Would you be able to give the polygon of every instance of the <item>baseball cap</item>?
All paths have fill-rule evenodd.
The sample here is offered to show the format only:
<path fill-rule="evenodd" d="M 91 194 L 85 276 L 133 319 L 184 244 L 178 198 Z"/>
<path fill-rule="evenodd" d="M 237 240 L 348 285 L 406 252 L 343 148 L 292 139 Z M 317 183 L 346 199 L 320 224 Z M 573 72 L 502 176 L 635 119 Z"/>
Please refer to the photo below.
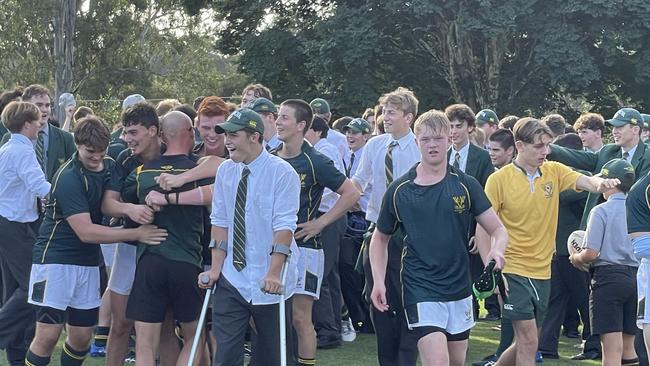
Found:
<path fill-rule="evenodd" d="M 72 106 L 76 106 L 76 101 L 74 96 L 70 93 L 64 93 L 59 96 L 59 103 L 58 101 L 59 106 L 63 107 Z"/>
<path fill-rule="evenodd" d="M 491 124 L 498 125 L 499 121 L 499 120 L 496 114 L 493 110 L 489 109 L 483 109 L 477 113 L 475 117 L 476 121 L 476 124 L 481 125 L 488 123 Z"/>
<path fill-rule="evenodd" d="M 364 134 L 368 134 L 371 132 L 370 127 L 370 125 L 365 119 L 361 118 L 355 118 L 346 125 L 342 127 L 342 132 L 347 132 L 347 130 L 351 130 L 354 132 L 359 132 Z"/>
<path fill-rule="evenodd" d="M 125 110 L 131 106 L 138 103 L 146 101 L 146 100 L 142 95 L 138 94 L 133 94 L 128 96 L 123 100 L 122 105 L 122 110 Z"/>
<path fill-rule="evenodd" d="M 278 111 L 276 105 L 272 101 L 264 97 L 260 97 L 249 103 L 247 107 L 257 113 L 267 112 L 270 113 L 277 113 Z"/>
<path fill-rule="evenodd" d="M 635 171 L 633 166 L 624 159 L 619 158 L 611 160 L 604 165 L 601 169 L 599 176 L 603 178 L 619 179 L 622 185 L 629 187 L 635 182 Z"/>
<path fill-rule="evenodd" d="M 643 117 L 636 109 L 630 108 L 623 108 L 618 110 L 612 119 L 606 120 L 609 124 L 615 127 L 620 127 L 626 124 L 638 125 L 641 126 L 643 121 Z"/>
<path fill-rule="evenodd" d="M 330 108 L 329 103 L 325 100 L 321 98 L 314 98 L 310 103 L 310 105 L 314 113 L 319 114 L 323 114 L 328 113 L 330 112 Z"/>
<path fill-rule="evenodd" d="M 227 132 L 235 132 L 245 128 L 249 128 L 261 134 L 265 133 L 262 119 L 260 115 L 254 111 L 248 108 L 241 108 L 233 112 L 224 123 L 218 124 L 215 128 L 215 132 L 221 134 Z"/>
<path fill-rule="evenodd" d="M 641 114 L 643 120 L 643 124 L 642 128 L 645 129 L 650 129 L 650 114 Z"/>

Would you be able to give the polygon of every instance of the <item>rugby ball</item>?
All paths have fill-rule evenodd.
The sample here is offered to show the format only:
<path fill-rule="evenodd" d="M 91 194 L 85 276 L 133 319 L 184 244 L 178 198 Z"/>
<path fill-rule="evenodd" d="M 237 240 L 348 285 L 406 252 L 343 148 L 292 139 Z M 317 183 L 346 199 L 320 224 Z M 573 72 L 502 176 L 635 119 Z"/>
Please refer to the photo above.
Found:
<path fill-rule="evenodd" d="M 585 238 L 585 230 L 576 230 L 570 234 L 567 240 L 567 247 L 569 255 L 580 253 L 586 247 Z M 589 264 L 584 264 L 580 269 L 585 272 L 589 271 Z"/>

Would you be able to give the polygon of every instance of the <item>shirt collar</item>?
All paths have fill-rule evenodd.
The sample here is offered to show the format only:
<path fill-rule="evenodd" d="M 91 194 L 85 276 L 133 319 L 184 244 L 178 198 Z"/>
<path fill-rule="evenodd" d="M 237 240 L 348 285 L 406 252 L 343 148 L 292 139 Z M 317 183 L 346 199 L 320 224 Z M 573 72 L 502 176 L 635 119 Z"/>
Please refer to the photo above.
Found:
<path fill-rule="evenodd" d="M 50 126 L 49 122 L 47 123 L 46 123 L 45 127 L 41 130 L 44 134 L 45 137 L 48 137 L 49 135 Z"/>
<path fill-rule="evenodd" d="M 609 198 L 609 199 L 622 200 L 626 200 L 626 194 L 621 192 L 619 192 L 612 194 Z"/>
<path fill-rule="evenodd" d="M 638 144 L 634 146 L 634 147 L 627 151 L 629 155 L 630 159 L 630 162 L 633 157 L 635 152 L 638 147 Z M 622 153 L 626 152 L 622 147 L 621 149 L 621 154 L 624 154 Z M 642 143 L 644 142 L 639 142 Z"/>
<path fill-rule="evenodd" d="M 415 140 L 415 136 L 412 131 L 408 130 L 410 131 L 404 136 L 397 140 L 395 140 L 391 135 L 389 139 L 388 138 L 388 142 L 387 146 L 391 144 L 393 141 L 397 141 L 398 145 L 397 147 L 401 150 L 402 150 L 406 149 L 409 144 L 413 141 Z"/>
<path fill-rule="evenodd" d="M 260 154 L 250 163 L 248 165 L 241 163 L 242 167 L 246 167 L 250 170 L 250 174 L 253 175 L 264 166 L 265 163 L 269 156 L 270 156 L 266 149 L 262 149 Z"/>
<path fill-rule="evenodd" d="M 541 177 L 542 175 L 541 166 L 537 168 L 536 172 L 531 176 L 524 168 L 520 166 L 516 163 L 515 159 L 513 159 L 512 162 L 512 164 L 528 177 L 536 178 L 537 177 Z"/>
<path fill-rule="evenodd" d="M 460 155 L 461 159 L 466 159 L 467 157 L 470 145 L 470 142 L 468 141 L 465 146 L 463 146 L 460 150 L 456 151 L 452 144 L 451 150 L 452 148 L 452 159 L 453 157 L 453 156 L 457 151 Z"/>
<path fill-rule="evenodd" d="M 18 133 L 12 133 L 10 139 L 20 143 L 29 144 L 31 147 L 32 145 L 32 141 L 26 136 L 22 134 Z"/>
<path fill-rule="evenodd" d="M 313 146 L 314 148 L 318 149 L 318 147 L 319 147 L 326 144 L 327 140 L 323 138 L 322 138 L 316 142 Z"/>
<path fill-rule="evenodd" d="M 365 145 L 355 151 L 351 149 L 349 149 L 349 155 L 355 155 L 355 157 L 360 157 L 362 155 Z"/>

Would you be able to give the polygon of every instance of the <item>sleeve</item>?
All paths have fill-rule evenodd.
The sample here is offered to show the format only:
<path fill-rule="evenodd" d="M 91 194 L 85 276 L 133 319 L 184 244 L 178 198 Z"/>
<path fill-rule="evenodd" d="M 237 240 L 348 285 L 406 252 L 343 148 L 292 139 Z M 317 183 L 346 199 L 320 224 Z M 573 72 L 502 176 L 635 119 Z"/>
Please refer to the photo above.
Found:
<path fill-rule="evenodd" d="M 397 185 L 394 181 L 388 188 L 383 198 L 376 227 L 377 230 L 384 234 L 391 235 L 396 232 L 399 225 L 399 221 L 393 197 L 394 197 Z"/>
<path fill-rule="evenodd" d="M 346 180 L 346 176 L 339 171 L 335 166 L 333 161 L 326 156 L 321 154 L 318 165 L 315 170 L 316 170 L 316 180 L 323 186 L 330 189 L 334 192 L 336 192 Z"/>
<path fill-rule="evenodd" d="M 602 207 L 596 207 L 590 212 L 586 229 L 585 238 L 586 243 L 585 247 L 596 251 L 601 252 L 602 247 L 603 243 L 606 220 L 605 213 L 603 213 Z"/>
<path fill-rule="evenodd" d="M 495 171 L 490 159 L 488 153 L 488 155 L 484 155 L 484 158 L 481 165 L 481 173 L 478 179 L 479 184 L 483 187 L 484 187 L 486 183 L 489 176 Z"/>
<path fill-rule="evenodd" d="M 479 182 L 471 176 L 467 176 L 467 186 L 469 193 L 471 201 L 471 205 L 470 209 L 473 216 L 479 216 L 486 211 L 491 208 L 492 205 Z"/>
<path fill-rule="evenodd" d="M 626 200 L 626 212 L 628 233 L 650 232 L 650 185 L 648 185 L 648 179 L 645 178 L 635 184 L 629 194 Z"/>
<path fill-rule="evenodd" d="M 73 215 L 83 213 L 90 213 L 90 209 L 86 195 L 86 190 L 81 180 L 77 175 L 67 172 L 67 174 L 61 174 L 58 181 L 57 186 L 53 192 L 54 198 L 61 211 L 64 218 L 67 218 Z"/>
<path fill-rule="evenodd" d="M 272 221 L 273 231 L 288 230 L 294 232 L 297 227 L 297 216 L 300 204 L 300 180 L 298 175 L 292 167 L 285 167 L 287 168 L 274 183 L 274 193 L 273 198 L 273 214 Z"/>
<path fill-rule="evenodd" d="M 121 192 L 123 187 L 124 181 L 130 172 L 126 171 L 126 167 L 124 165 L 125 156 L 123 151 L 118 157 L 111 171 L 110 178 L 105 189 L 117 192 Z"/>
<path fill-rule="evenodd" d="M 121 194 L 122 199 L 124 202 L 137 204 L 139 202 L 139 198 L 137 195 L 137 178 L 136 171 L 133 171 L 127 176 L 122 185 Z"/>
<path fill-rule="evenodd" d="M 365 191 L 369 182 L 370 182 L 372 175 L 372 162 L 369 157 L 370 153 L 369 154 L 370 147 L 374 145 L 370 142 L 368 142 L 361 155 L 360 160 L 354 175 L 351 179 L 360 185 L 363 191 Z"/>
<path fill-rule="evenodd" d="M 38 162 L 34 153 L 27 154 L 20 154 L 16 163 L 19 168 L 17 169 L 17 173 L 22 182 L 23 182 L 30 192 L 39 197 L 45 197 L 50 191 L 51 185 L 47 180 Z"/>
<path fill-rule="evenodd" d="M 64 141 L 64 150 L 65 158 L 66 160 L 70 158 L 76 151 L 76 147 L 74 141 L 73 135 L 69 132 L 61 131 L 63 133 Z"/>
<path fill-rule="evenodd" d="M 225 180 L 227 177 L 224 173 L 224 167 L 228 165 L 224 162 L 218 167 L 215 179 L 215 183 L 213 187 L 212 204 L 212 208 L 210 216 L 212 226 L 216 226 L 222 228 L 228 228 L 230 219 L 228 220 L 226 207 L 225 184 Z"/>
<path fill-rule="evenodd" d="M 574 168 L 585 170 L 593 172 L 597 169 L 598 154 L 587 151 L 585 151 L 570 149 L 553 144 L 551 144 L 550 147 L 551 152 L 547 157 L 548 160 L 556 161 Z"/>
<path fill-rule="evenodd" d="M 564 191 L 568 189 L 577 190 L 576 185 L 578 179 L 582 174 L 573 170 L 567 166 L 563 164 L 559 163 L 553 163 L 554 168 L 556 172 L 556 175 L 558 178 L 559 187 L 558 188 L 560 192 Z"/>
<path fill-rule="evenodd" d="M 498 215 L 501 210 L 503 198 L 502 198 L 499 175 L 493 174 L 488 177 L 485 188 L 485 193 L 493 208 Z"/>

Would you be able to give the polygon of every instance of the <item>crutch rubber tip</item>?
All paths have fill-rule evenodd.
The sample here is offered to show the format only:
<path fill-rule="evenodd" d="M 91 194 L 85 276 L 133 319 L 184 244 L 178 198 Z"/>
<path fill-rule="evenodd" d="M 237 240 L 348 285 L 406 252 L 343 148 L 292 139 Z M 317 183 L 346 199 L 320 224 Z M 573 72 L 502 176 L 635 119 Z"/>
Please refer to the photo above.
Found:
<path fill-rule="evenodd" d="M 201 276 L 201 280 L 202 284 L 208 284 L 210 281 L 209 275 L 205 274 Z"/>

